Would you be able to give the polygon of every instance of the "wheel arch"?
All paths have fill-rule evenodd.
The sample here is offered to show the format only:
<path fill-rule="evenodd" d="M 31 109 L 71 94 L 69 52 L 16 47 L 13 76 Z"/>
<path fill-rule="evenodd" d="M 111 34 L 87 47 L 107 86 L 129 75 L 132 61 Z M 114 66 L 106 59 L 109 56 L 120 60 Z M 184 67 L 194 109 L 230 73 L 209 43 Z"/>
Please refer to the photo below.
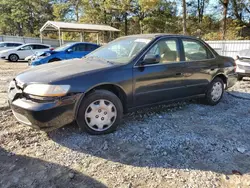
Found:
<path fill-rule="evenodd" d="M 10 53 L 8 56 L 8 60 L 10 60 L 10 56 L 12 55 L 16 55 L 18 58 L 19 59 L 20 59 L 19 55 L 16 53 Z"/>
<path fill-rule="evenodd" d="M 125 92 L 122 88 L 122 87 L 116 84 L 112 83 L 103 83 L 94 86 L 85 91 L 83 97 L 82 96 L 77 106 L 76 114 L 78 113 L 79 107 L 81 103 L 85 96 L 90 94 L 96 90 L 105 90 L 109 91 L 113 93 L 120 99 L 123 106 L 123 111 L 126 112 L 127 112 L 127 96 Z"/>
<path fill-rule="evenodd" d="M 219 78 L 223 80 L 222 81 L 224 82 L 225 86 L 226 89 L 227 85 L 227 79 L 228 79 L 226 75 L 223 73 L 217 73 L 219 74 L 215 75 L 211 81 L 212 82 L 215 78 Z"/>

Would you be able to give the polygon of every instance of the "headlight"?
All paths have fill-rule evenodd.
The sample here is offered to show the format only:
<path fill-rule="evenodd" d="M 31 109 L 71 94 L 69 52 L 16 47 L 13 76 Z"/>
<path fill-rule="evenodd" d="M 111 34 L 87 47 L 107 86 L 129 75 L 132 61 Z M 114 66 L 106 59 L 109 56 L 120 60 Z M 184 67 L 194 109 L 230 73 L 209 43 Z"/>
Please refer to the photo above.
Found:
<path fill-rule="evenodd" d="M 0 55 L 1 57 L 6 56 L 6 52 L 0 52 Z"/>
<path fill-rule="evenodd" d="M 39 84 L 30 84 L 32 85 L 28 85 L 24 90 L 25 93 L 32 95 L 48 97 L 56 97 L 65 96 L 69 90 L 70 88 L 70 86 L 68 85 L 57 85 Z"/>
<path fill-rule="evenodd" d="M 35 57 L 39 58 L 43 58 L 47 57 L 51 55 L 50 53 L 42 53 L 44 54 L 39 54 Z"/>

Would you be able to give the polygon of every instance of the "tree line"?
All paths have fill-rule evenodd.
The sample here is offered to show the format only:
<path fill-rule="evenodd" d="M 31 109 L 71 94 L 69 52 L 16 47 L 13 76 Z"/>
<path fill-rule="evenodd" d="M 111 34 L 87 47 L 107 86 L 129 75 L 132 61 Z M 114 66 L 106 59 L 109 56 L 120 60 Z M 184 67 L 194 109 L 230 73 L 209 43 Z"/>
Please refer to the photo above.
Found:
<path fill-rule="evenodd" d="M 248 0 L 156 0 L 0 0 L 0 34 L 7 35 L 30 36 L 39 36 L 39 30 L 46 21 L 51 20 L 73 22 L 99 24 L 106 24 L 112 26 L 121 30 L 120 35 L 126 35 L 142 33 L 170 33 L 181 34 L 181 33 L 198 36 L 207 40 L 236 39 L 250 39 L 247 35 L 241 35 L 244 28 L 250 27 L 249 23 L 250 19 L 250 1 Z M 67 33 L 66 35 L 67 39 L 74 39 L 78 37 L 77 34 Z M 48 37 L 55 38 L 56 34 L 48 34 Z"/>

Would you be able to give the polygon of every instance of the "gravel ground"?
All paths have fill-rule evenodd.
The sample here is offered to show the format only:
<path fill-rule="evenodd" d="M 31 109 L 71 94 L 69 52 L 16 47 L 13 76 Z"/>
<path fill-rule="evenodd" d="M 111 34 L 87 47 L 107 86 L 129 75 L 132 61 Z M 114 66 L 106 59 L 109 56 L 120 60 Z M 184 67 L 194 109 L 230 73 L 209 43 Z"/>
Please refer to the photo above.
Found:
<path fill-rule="evenodd" d="M 198 187 L 250 187 L 250 105 L 250 80 L 245 80 L 237 83 L 230 91 L 226 92 L 222 101 L 214 107 L 201 104 L 197 101 L 191 101 L 169 105 L 165 105 L 147 109 L 126 115 L 122 124 L 116 132 L 105 136 L 93 136 L 79 132 L 77 126 L 73 124 L 47 134 L 22 125 L 16 121 L 11 112 L 6 105 L 6 84 L 20 70 L 27 68 L 27 64 L 23 63 L 9 64 L 0 61 L 0 96 L 1 100 L 0 115 L 0 187 L 89 187 L 119 187 L 124 188 L 139 187 L 143 188 L 148 187 Z"/>

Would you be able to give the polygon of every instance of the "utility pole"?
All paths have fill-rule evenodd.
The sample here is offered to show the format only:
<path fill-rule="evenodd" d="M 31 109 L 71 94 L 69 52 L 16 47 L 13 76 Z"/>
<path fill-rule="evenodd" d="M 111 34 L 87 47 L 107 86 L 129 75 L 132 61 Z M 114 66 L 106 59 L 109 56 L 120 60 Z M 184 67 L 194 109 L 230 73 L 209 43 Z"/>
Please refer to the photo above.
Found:
<path fill-rule="evenodd" d="M 186 0 L 182 0 L 183 12 L 183 33 L 185 36 L 187 32 L 186 19 Z"/>

